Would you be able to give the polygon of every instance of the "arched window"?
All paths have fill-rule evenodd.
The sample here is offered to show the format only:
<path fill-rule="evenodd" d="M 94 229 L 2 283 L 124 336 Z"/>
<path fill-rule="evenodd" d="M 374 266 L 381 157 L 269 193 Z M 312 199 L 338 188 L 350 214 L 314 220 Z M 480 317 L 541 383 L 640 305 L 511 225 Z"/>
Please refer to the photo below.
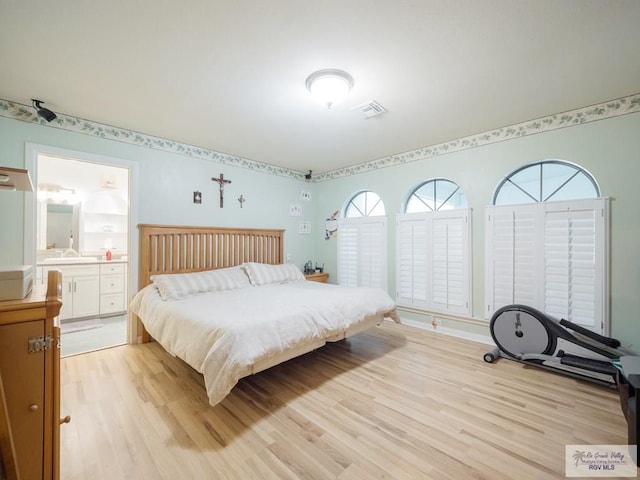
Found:
<path fill-rule="evenodd" d="M 411 191 L 407 197 L 403 213 L 396 215 L 396 298 L 399 305 L 424 310 L 459 315 L 471 315 L 471 212 L 467 205 L 466 197 L 460 187 L 452 181 L 441 178 L 435 178 L 423 182 Z"/>
<path fill-rule="evenodd" d="M 493 201 L 493 205 L 508 205 L 592 198 L 600 197 L 600 190 L 593 176 L 582 168 L 569 162 L 558 160 L 546 160 L 526 165 L 515 170 L 502 180 L 495 190 Z"/>
<path fill-rule="evenodd" d="M 379 195 L 372 191 L 363 191 L 356 194 L 348 203 L 345 209 L 345 218 L 353 218 L 375 216 L 385 216 L 385 207 Z"/>
<path fill-rule="evenodd" d="M 344 211 L 344 217 L 338 220 L 338 227 L 337 264 L 338 270 L 337 280 L 339 285 L 377 287 L 386 289 L 387 281 L 387 233 L 385 207 L 379 195 L 371 191 L 361 191 L 356 194 L 348 201 Z"/>
<path fill-rule="evenodd" d="M 421 184 L 410 194 L 405 207 L 405 213 L 409 213 L 428 212 L 450 210 L 460 208 L 467 208 L 467 202 L 466 197 L 458 185 L 451 181 L 444 179 L 431 179 Z"/>
<path fill-rule="evenodd" d="M 485 226 L 486 244 L 485 274 L 486 313 L 488 318 L 500 307 L 510 304 L 522 304 L 534 307 L 558 319 L 564 318 L 600 334 L 608 335 L 608 210 L 608 200 L 600 197 L 600 191 L 594 178 L 580 166 L 560 160 L 546 160 L 520 167 L 509 174 L 498 184 L 493 197 L 493 205 L 486 208 Z"/>

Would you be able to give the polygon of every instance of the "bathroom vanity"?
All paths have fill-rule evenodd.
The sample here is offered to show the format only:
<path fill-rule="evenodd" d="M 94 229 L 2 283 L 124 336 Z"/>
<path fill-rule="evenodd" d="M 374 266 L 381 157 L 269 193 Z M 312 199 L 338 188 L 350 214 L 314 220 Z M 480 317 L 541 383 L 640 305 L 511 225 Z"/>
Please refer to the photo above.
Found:
<path fill-rule="evenodd" d="M 90 317 L 116 315 L 126 311 L 127 262 L 119 260 L 107 261 L 98 261 L 96 257 L 83 257 L 57 258 L 46 259 L 36 266 L 36 284 L 40 284 L 46 281 L 49 270 L 58 270 L 62 272 L 62 300 L 63 304 L 60 314 L 61 320 Z"/>

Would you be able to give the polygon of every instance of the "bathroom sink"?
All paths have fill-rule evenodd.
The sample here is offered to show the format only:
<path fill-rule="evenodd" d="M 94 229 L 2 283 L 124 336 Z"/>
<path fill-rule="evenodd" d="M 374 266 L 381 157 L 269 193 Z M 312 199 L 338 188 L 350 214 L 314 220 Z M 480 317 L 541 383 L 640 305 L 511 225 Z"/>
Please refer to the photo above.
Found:
<path fill-rule="evenodd" d="M 93 263 L 97 263 L 97 258 L 93 257 L 53 257 L 51 258 L 47 258 L 42 261 L 43 264 L 78 264 Z"/>

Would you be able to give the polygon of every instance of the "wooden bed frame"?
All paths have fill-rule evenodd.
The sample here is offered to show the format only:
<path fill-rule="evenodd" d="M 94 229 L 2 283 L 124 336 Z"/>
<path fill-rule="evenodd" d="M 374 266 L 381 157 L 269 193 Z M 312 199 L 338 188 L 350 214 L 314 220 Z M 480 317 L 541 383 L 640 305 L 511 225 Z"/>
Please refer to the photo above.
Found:
<path fill-rule="evenodd" d="M 151 283 L 150 276 L 160 274 L 185 273 L 237 266 L 247 262 L 278 264 L 283 263 L 283 249 L 284 229 L 233 228 L 196 226 L 179 226 L 138 224 L 140 245 L 139 254 L 139 290 Z M 139 329 L 142 329 L 142 343 L 150 341 L 150 336 L 140 321 L 138 321 Z"/>

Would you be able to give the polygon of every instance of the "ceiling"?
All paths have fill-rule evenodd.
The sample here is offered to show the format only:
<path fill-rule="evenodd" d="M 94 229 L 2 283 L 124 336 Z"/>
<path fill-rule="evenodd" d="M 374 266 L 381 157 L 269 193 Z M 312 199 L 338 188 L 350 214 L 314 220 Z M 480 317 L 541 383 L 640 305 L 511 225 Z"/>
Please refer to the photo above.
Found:
<path fill-rule="evenodd" d="M 299 171 L 325 172 L 640 92 L 640 0 L 325 0 L 321 1 L 299 0 L 135 0 L 84 1 L 0 0 L 0 99 L 27 104 L 36 97 L 54 111 Z M 340 68 L 352 74 L 356 84 L 346 101 L 330 110 L 314 102 L 304 87 L 307 75 L 323 68 Z M 374 99 L 389 112 L 367 119 L 352 107 Z"/>

